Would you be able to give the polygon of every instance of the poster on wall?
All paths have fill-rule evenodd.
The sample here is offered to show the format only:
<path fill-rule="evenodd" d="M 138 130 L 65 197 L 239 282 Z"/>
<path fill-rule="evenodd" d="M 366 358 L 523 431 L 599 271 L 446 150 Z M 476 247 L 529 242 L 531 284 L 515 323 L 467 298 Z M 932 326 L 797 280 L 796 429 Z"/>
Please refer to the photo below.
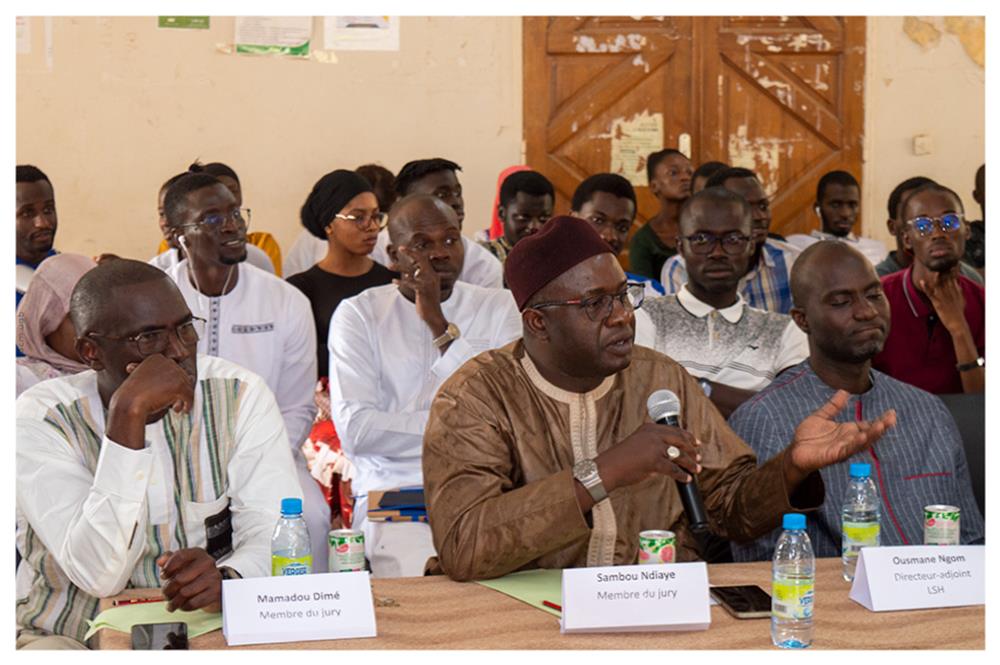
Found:
<path fill-rule="evenodd" d="M 207 30 L 210 26 L 210 17 L 206 16 L 159 16 L 157 27 L 163 29 L 192 29 Z"/>
<path fill-rule="evenodd" d="M 292 57 L 305 58 L 309 57 L 312 28 L 312 17 L 237 17 L 235 23 L 235 44 L 237 53 L 264 55 L 282 55 Z"/>
<path fill-rule="evenodd" d="M 324 50 L 399 51 L 400 18 L 396 16 L 343 16 L 341 17 L 324 17 Z"/>
<path fill-rule="evenodd" d="M 613 120 L 610 134 L 611 142 L 610 151 L 611 157 L 610 172 L 622 175 L 634 186 L 648 186 L 648 179 L 646 169 L 646 159 L 649 153 L 663 149 L 663 113 L 649 114 L 645 111 L 628 119 L 621 117 Z"/>

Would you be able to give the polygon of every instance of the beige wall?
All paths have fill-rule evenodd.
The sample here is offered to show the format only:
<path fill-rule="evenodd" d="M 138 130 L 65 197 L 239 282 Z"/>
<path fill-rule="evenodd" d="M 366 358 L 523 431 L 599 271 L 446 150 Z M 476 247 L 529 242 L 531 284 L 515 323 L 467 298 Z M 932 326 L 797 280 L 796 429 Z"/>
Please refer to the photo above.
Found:
<path fill-rule="evenodd" d="M 409 159 L 442 156 L 462 164 L 467 215 L 464 229 L 469 234 L 488 224 L 498 171 L 521 160 L 521 24 L 519 18 L 402 18 L 400 52 L 337 52 L 336 63 L 229 55 L 217 51 L 217 46 L 233 40 L 233 18 L 212 18 L 210 31 L 156 29 L 156 18 L 51 18 L 51 63 L 45 52 L 45 18 L 30 18 L 32 53 L 17 56 L 17 162 L 35 164 L 48 173 L 55 187 L 60 220 L 56 246 L 61 250 L 91 254 L 108 251 L 146 260 L 159 243 L 155 200 L 161 183 L 199 156 L 204 161 L 225 161 L 241 175 L 245 204 L 253 209 L 253 229 L 271 231 L 286 251 L 299 232 L 298 211 L 315 180 L 328 171 L 376 160 L 395 172 Z M 322 37 L 317 19 L 314 39 Z"/>
<path fill-rule="evenodd" d="M 339 52 L 335 64 L 225 55 L 216 47 L 232 39 L 233 19 L 213 17 L 210 31 L 157 30 L 154 18 L 52 18 L 51 68 L 45 52 L 44 19 L 31 19 L 33 52 L 17 58 L 17 161 L 39 164 L 55 182 L 61 222 L 56 244 L 62 250 L 91 254 L 106 250 L 145 259 L 160 240 L 155 222 L 155 196 L 161 182 L 197 157 L 228 162 L 240 173 L 256 229 L 272 231 L 286 250 L 298 232 L 298 208 L 314 181 L 326 171 L 375 160 L 394 171 L 412 157 L 446 156 L 464 165 L 468 234 L 486 225 L 498 171 L 521 157 L 521 25 L 519 17 L 419 18 L 403 18 L 399 53 Z M 903 17 L 875 17 L 868 21 L 863 234 L 888 240 L 884 225 L 886 197 L 899 180 L 922 173 L 950 186 L 962 195 L 970 218 L 980 214 L 970 195 L 974 171 L 984 159 L 984 73 L 941 19 L 921 19 L 905 33 Z M 932 143 L 930 155 L 913 155 L 913 136 L 926 134 Z"/>
<path fill-rule="evenodd" d="M 957 27 L 954 22 L 945 23 L 942 19 L 925 17 L 911 21 L 906 32 L 903 17 L 878 17 L 869 20 L 867 40 L 863 192 L 864 234 L 882 239 L 895 246 L 885 227 L 887 198 L 899 181 L 915 175 L 927 176 L 955 190 L 962 198 L 969 219 L 980 219 L 980 209 L 971 197 L 975 171 L 985 160 L 985 71 L 965 49 L 966 45 L 975 52 L 976 37 L 982 38 L 982 27 L 968 26 L 954 34 L 948 31 Z M 913 137 L 917 135 L 927 135 L 932 143 L 930 154 L 914 155 Z"/>

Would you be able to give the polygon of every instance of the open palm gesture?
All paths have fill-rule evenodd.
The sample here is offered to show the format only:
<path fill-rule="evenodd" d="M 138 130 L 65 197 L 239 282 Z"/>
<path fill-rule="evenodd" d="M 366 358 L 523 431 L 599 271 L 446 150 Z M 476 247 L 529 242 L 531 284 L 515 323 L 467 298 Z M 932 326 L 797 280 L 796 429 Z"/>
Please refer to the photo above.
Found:
<path fill-rule="evenodd" d="M 895 410 L 888 410 L 875 420 L 838 423 L 833 420 L 847 403 L 850 395 L 846 390 L 838 390 L 829 401 L 803 420 L 795 430 L 793 441 L 788 450 L 791 464 L 801 472 L 806 473 L 840 462 L 867 448 L 880 438 L 885 431 L 896 424 Z"/>

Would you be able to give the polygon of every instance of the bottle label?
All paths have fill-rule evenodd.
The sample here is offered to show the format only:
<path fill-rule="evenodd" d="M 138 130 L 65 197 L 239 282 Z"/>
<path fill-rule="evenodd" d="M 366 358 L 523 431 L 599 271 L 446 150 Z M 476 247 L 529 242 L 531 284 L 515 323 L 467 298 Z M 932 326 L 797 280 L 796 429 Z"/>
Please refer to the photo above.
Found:
<path fill-rule="evenodd" d="M 772 585 L 772 614 L 783 619 L 811 619 L 813 614 L 814 581 L 810 579 L 798 581 L 783 581 L 773 580 Z"/>
<path fill-rule="evenodd" d="M 842 556 L 849 557 L 857 557 L 861 547 L 878 546 L 880 541 L 880 524 L 876 522 L 857 522 L 843 521 L 842 526 Z"/>
<path fill-rule="evenodd" d="M 311 573 L 312 565 L 312 554 L 301 557 L 293 558 L 289 558 L 276 555 L 272 555 L 272 576 L 304 575 Z"/>

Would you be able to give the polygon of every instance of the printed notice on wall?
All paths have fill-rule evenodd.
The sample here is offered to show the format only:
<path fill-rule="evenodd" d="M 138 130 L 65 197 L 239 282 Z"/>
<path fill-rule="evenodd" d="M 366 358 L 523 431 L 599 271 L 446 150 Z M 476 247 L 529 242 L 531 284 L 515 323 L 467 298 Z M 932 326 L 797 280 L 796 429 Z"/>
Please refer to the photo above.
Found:
<path fill-rule="evenodd" d="M 293 57 L 308 58 L 312 29 L 312 17 L 237 17 L 235 27 L 236 33 L 235 37 L 236 53 L 248 54 L 283 55 Z"/>
<path fill-rule="evenodd" d="M 31 54 L 31 32 L 30 19 L 27 17 L 16 17 L 16 50 L 17 54 Z"/>
<path fill-rule="evenodd" d="M 613 120 L 610 133 L 611 143 L 610 155 L 611 159 L 610 172 L 622 175 L 634 186 L 649 186 L 646 171 L 646 160 L 649 154 L 663 148 L 663 115 L 659 113 L 649 114 L 645 111 L 629 119 L 617 118 Z"/>
<path fill-rule="evenodd" d="M 195 29 L 206 30 L 210 28 L 210 16 L 159 16 L 157 27 L 163 29 Z"/>
<path fill-rule="evenodd" d="M 334 50 L 399 51 L 400 20 L 399 16 L 344 16 L 342 17 L 324 17 L 324 49 Z"/>

